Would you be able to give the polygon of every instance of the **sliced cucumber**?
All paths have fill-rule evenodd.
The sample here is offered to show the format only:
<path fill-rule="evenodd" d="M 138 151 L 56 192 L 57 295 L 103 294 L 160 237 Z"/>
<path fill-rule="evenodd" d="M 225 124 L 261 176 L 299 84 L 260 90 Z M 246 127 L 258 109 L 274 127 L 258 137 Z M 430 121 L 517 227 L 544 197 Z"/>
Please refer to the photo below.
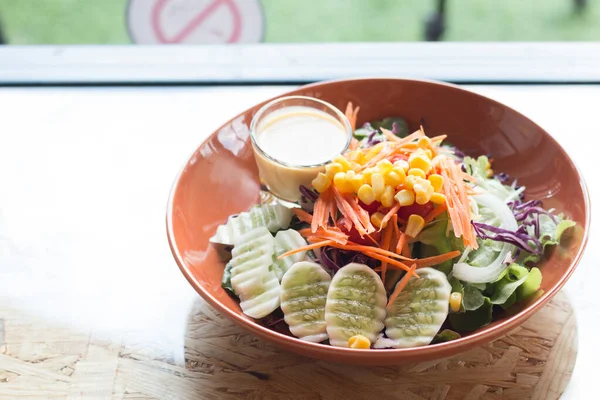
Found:
<path fill-rule="evenodd" d="M 210 242 L 228 245 L 234 244 L 237 238 L 243 234 L 254 228 L 261 227 L 265 227 L 272 232 L 288 228 L 292 218 L 293 214 L 292 210 L 280 204 L 264 204 L 252 207 L 249 211 L 240 213 L 239 215 L 230 217 L 226 224 L 219 226 L 214 236 L 210 238 Z"/>
<path fill-rule="evenodd" d="M 339 270 L 333 278 L 328 292 L 325 310 L 325 315 L 327 330 L 331 345 L 339 347 L 348 347 L 348 339 L 356 335 L 362 335 L 366 337 L 373 343 L 384 326 L 383 321 L 386 315 L 385 307 L 386 303 L 386 293 L 380 277 L 369 267 L 363 264 L 350 263 Z"/>
<path fill-rule="evenodd" d="M 274 238 L 266 227 L 262 226 L 252 229 L 237 237 L 232 251 L 231 268 L 231 285 L 236 294 L 240 297 L 240 305 L 244 313 L 254 318 L 262 318 L 279 308 L 280 288 L 279 280 L 276 275 L 270 268 L 273 261 L 274 249 Z"/>
<path fill-rule="evenodd" d="M 273 267 L 274 271 L 280 280 L 281 280 L 285 273 L 296 263 L 306 259 L 306 251 L 302 251 L 286 257 L 282 259 L 276 259 L 282 254 L 291 250 L 307 245 L 306 240 L 296 231 L 292 229 L 277 232 L 274 243 L 275 249 L 275 258 Z"/>
<path fill-rule="evenodd" d="M 275 311 L 280 305 L 280 299 L 281 287 L 278 278 L 273 272 L 269 271 L 263 277 L 260 287 L 247 294 L 240 294 L 240 306 L 245 314 L 249 316 L 257 319 L 265 317 Z"/>
<path fill-rule="evenodd" d="M 445 274 L 433 268 L 422 268 L 418 270 L 419 278 L 412 277 L 397 298 L 389 308 L 385 321 L 387 340 L 380 340 L 375 344 L 375 348 L 391 347 L 396 348 L 406 348 L 424 346 L 430 344 L 446 319 L 448 312 L 450 295 L 452 290 Z"/>
<path fill-rule="evenodd" d="M 281 284 L 281 305 L 285 321 L 288 325 L 292 334 L 302 340 L 318 343 L 328 339 L 325 320 L 325 307 L 329 286 L 331 282 L 331 276 L 319 265 L 312 262 L 301 261 L 296 263 L 284 274 Z"/>
<path fill-rule="evenodd" d="M 236 294 L 240 295 L 247 295 L 255 290 L 259 289 L 262 285 L 263 276 L 268 275 L 274 252 L 274 238 L 266 227 L 257 227 L 239 236 L 236 241 L 232 252 L 231 267 L 231 285 Z"/>

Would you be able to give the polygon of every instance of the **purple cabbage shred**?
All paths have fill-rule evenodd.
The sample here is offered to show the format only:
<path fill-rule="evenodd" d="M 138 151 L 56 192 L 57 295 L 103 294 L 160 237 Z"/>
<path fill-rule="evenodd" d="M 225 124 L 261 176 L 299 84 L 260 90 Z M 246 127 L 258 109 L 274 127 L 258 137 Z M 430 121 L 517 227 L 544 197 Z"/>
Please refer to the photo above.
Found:
<path fill-rule="evenodd" d="M 474 222 L 472 224 L 478 237 L 482 239 L 487 239 L 511 244 L 520 249 L 536 255 L 541 255 L 543 251 L 543 247 L 538 239 L 531 236 L 527 233 L 526 226 L 523 225 L 516 230 L 518 231 L 512 231 L 486 224 Z"/>
<path fill-rule="evenodd" d="M 318 194 L 303 185 L 299 185 L 299 190 L 302 196 L 306 198 L 306 200 L 314 202 L 318 199 Z"/>
<path fill-rule="evenodd" d="M 371 132 L 367 138 L 367 142 L 366 140 L 367 145 L 372 146 L 381 142 L 381 140 L 380 139 L 376 139 L 374 138 L 377 133 L 376 129 L 375 131 Z"/>
<path fill-rule="evenodd" d="M 352 262 L 364 264 L 374 268 L 378 265 L 378 261 L 371 258 L 359 252 L 339 249 L 331 246 L 324 246 L 321 250 L 320 260 L 322 264 L 331 270 L 335 273 L 343 266 Z"/>

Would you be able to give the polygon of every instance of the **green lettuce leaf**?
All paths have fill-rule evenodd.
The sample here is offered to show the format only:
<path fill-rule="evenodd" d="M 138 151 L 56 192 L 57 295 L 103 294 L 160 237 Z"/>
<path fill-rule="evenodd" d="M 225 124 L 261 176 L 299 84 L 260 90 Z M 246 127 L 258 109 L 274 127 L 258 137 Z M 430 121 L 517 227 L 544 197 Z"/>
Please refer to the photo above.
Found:
<path fill-rule="evenodd" d="M 431 343 L 431 344 L 442 343 L 462 338 L 460 334 L 452 330 L 448 329 L 444 329 L 435 336 Z"/>
<path fill-rule="evenodd" d="M 540 287 L 542 282 L 542 274 L 539 268 L 532 268 L 529 273 L 525 281 L 517 290 L 517 295 L 520 300 L 525 299 L 529 297 L 534 295 Z"/>
<path fill-rule="evenodd" d="M 468 173 L 472 176 L 477 179 L 479 186 L 480 186 L 490 193 L 505 201 L 516 198 L 520 190 L 503 184 L 496 178 L 490 175 L 492 172 L 489 160 L 486 156 L 481 156 L 476 159 L 469 157 L 464 158 L 463 163 Z"/>
<path fill-rule="evenodd" d="M 504 305 L 511 296 L 516 293 L 517 288 L 523 284 L 527 278 L 528 274 L 523 277 L 515 281 L 510 281 L 507 277 L 495 283 L 495 288 L 494 293 L 490 299 L 493 304 Z"/>
<path fill-rule="evenodd" d="M 575 226 L 576 222 L 564 218 L 563 213 L 557 216 L 558 223 L 555 223 L 549 216 L 541 214 L 540 217 L 540 237 L 539 239 L 543 247 L 544 251 L 542 254 L 545 252 L 546 246 L 550 246 L 559 245 L 562 237 L 566 230 Z M 538 263 L 541 259 L 542 255 L 535 255 L 527 253 L 523 253 L 520 261 L 524 264 L 531 263 Z M 534 234 L 531 230 L 529 234 Z"/>
<path fill-rule="evenodd" d="M 541 271 L 537 268 L 533 268 L 529 270 L 525 267 L 513 263 L 509 267 L 503 277 L 491 285 L 491 295 L 490 299 L 492 304 L 499 305 L 506 309 L 515 303 L 535 294 L 541 285 L 542 277 Z"/>
<path fill-rule="evenodd" d="M 406 122 L 403 118 L 399 117 L 388 117 L 390 118 L 385 118 L 381 120 L 373 121 L 370 123 L 373 128 L 377 129 L 384 128 L 391 131 L 393 127 L 394 121 L 397 125 L 397 131 L 396 135 L 401 138 L 407 136 L 409 132 L 408 126 Z"/>
<path fill-rule="evenodd" d="M 485 298 L 483 305 L 476 310 L 460 313 L 450 313 L 448 317 L 451 327 L 458 332 L 466 332 L 473 331 L 487 325 L 491 322 L 492 318 L 493 305 L 489 298 Z"/>
<path fill-rule="evenodd" d="M 231 294 L 237 297 L 236 293 L 233 289 L 231 282 L 231 275 L 232 265 L 229 263 L 227 263 L 224 270 L 221 284 L 222 288 L 229 292 Z"/>
<path fill-rule="evenodd" d="M 446 234 L 448 223 L 448 214 L 444 212 L 425 228 L 421 232 L 416 238 L 417 241 L 423 244 L 423 257 L 435 256 L 455 250 L 463 250 L 462 244 L 448 237 Z M 452 268 L 453 260 L 449 260 L 435 267 L 437 269 L 447 274 L 449 274 Z"/>
<path fill-rule="evenodd" d="M 486 297 L 482 293 L 479 289 L 469 284 L 465 284 L 464 287 L 463 303 L 465 310 L 469 311 L 473 311 L 479 309 L 485 302 Z"/>

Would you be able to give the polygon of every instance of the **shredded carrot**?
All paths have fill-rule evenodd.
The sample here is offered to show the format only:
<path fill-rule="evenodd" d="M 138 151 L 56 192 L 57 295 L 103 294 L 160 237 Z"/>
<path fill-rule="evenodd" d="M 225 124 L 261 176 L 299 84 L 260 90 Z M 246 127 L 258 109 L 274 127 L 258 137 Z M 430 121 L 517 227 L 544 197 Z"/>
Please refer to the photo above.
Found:
<path fill-rule="evenodd" d="M 401 233 L 398 226 L 398 215 L 395 213 L 392 217 L 392 221 L 394 233 L 397 240 L 400 237 Z"/>
<path fill-rule="evenodd" d="M 352 137 L 351 141 L 349 145 L 349 150 L 355 150 L 359 147 L 360 143 L 356 138 Z"/>
<path fill-rule="evenodd" d="M 390 296 L 388 302 L 386 309 L 387 308 L 389 309 L 393 303 L 397 298 L 402 290 L 405 288 L 409 281 L 411 277 L 411 273 L 415 273 L 414 272 L 417 266 L 416 264 L 412 264 L 408 272 L 404 275 L 400 281 L 396 286 L 394 290 Z"/>
<path fill-rule="evenodd" d="M 389 259 L 396 259 L 413 262 L 415 261 L 415 259 L 403 256 L 404 255 L 394 253 L 394 252 L 380 248 L 372 246 L 360 245 L 353 242 L 348 241 L 347 243 L 340 243 L 335 240 L 330 238 L 326 236 L 314 235 L 306 237 L 307 241 L 311 243 L 318 243 L 325 240 L 331 240 L 333 243 L 329 246 L 338 248 L 344 250 L 355 251 L 360 252 L 364 254 L 369 253 L 375 253 L 381 256 L 385 257 Z M 302 229 L 299 233 L 303 234 Z"/>
<path fill-rule="evenodd" d="M 367 234 L 374 232 L 375 230 L 370 221 L 368 212 L 360 207 L 358 204 L 358 198 L 353 196 L 353 197 L 344 196 L 339 192 L 337 188 L 333 187 L 331 189 L 333 193 L 337 207 L 344 217 L 352 221 L 355 228 L 362 237 Z"/>
<path fill-rule="evenodd" d="M 398 259 L 408 261 L 415 261 L 414 259 L 406 257 L 400 254 L 395 253 L 385 249 L 372 246 L 360 245 L 350 241 L 346 244 L 333 243 L 332 247 L 336 247 L 345 250 L 349 250 L 354 251 L 361 252 L 366 254 L 367 252 L 371 253 L 375 253 L 390 259 Z"/>
<path fill-rule="evenodd" d="M 367 231 L 367 233 L 371 233 L 375 231 L 375 229 L 371 222 L 370 218 L 370 214 L 363 208 L 359 205 L 359 201 L 357 196 L 351 195 L 344 195 L 345 199 L 350 205 L 358 217 L 361 223 Z"/>
<path fill-rule="evenodd" d="M 293 249 L 280 255 L 277 259 L 281 259 L 300 252 L 314 249 L 334 244 L 335 243 L 331 240 L 328 240 L 324 241 Z"/>
<path fill-rule="evenodd" d="M 356 128 L 357 116 L 357 115 L 360 109 L 360 107 L 356 107 L 354 110 L 352 102 L 348 102 L 345 112 L 345 115 L 348 119 L 350 123 L 353 133 Z"/>
<path fill-rule="evenodd" d="M 420 138 L 424 136 L 423 131 L 419 130 L 403 138 L 397 138 L 397 140 L 385 142 L 386 144 L 391 145 L 384 149 L 377 154 L 368 162 L 363 165 L 361 169 L 362 170 L 375 165 L 380 161 L 384 159 L 388 158 L 392 156 L 400 151 L 409 152 L 417 148 L 416 143 L 411 143 L 415 140 Z"/>
<path fill-rule="evenodd" d="M 333 200 L 332 190 L 330 189 L 319 195 L 314 205 L 313 214 L 311 224 L 311 228 L 314 233 L 320 227 L 327 227 L 330 219 L 334 219 L 336 215 L 336 206 Z"/>
<path fill-rule="evenodd" d="M 302 229 L 298 231 L 301 235 L 307 238 L 314 237 L 325 238 L 323 239 L 331 240 L 337 243 L 344 245 L 348 242 L 348 236 L 337 227 L 320 227 L 314 232 L 309 228 Z"/>
<path fill-rule="evenodd" d="M 293 210 L 296 215 L 300 221 L 305 222 L 310 224 L 312 222 L 313 216 L 307 212 L 300 208 L 294 208 Z"/>
<path fill-rule="evenodd" d="M 418 268 L 428 267 L 440 264 L 444 262 L 452 259 L 460 255 L 460 251 L 457 250 L 449 252 L 436 256 L 425 258 L 419 259 L 415 259 L 415 263 L 417 264 Z"/>
<path fill-rule="evenodd" d="M 397 242 L 396 247 L 396 253 L 405 255 L 404 248 L 404 247 L 407 243 L 406 236 L 404 233 L 400 232 L 400 235 Z"/>
<path fill-rule="evenodd" d="M 470 175 L 465 172 L 462 172 L 461 170 L 461 175 L 464 180 L 474 183 L 476 183 L 478 182 L 477 179 Z"/>
<path fill-rule="evenodd" d="M 414 142 L 410 142 L 412 143 L 407 143 L 402 145 L 402 149 L 405 150 L 414 150 L 418 148 L 418 144 Z"/>
<path fill-rule="evenodd" d="M 384 159 L 386 159 L 390 157 L 395 153 L 397 149 L 385 145 L 390 143 L 392 142 L 385 142 L 383 143 L 384 147 L 380 152 L 373 156 L 373 158 L 362 166 L 360 170 L 363 170 L 369 167 L 375 166 L 378 162 Z"/>
<path fill-rule="evenodd" d="M 393 132 L 389 130 L 384 128 L 380 128 L 381 131 L 384 135 L 389 141 L 393 141 L 395 142 L 400 140 L 400 138 L 393 133 Z"/>
<path fill-rule="evenodd" d="M 425 224 L 427 224 L 431 222 L 437 217 L 447 210 L 447 206 L 446 203 L 437 206 L 429 213 L 425 216 L 424 220 Z"/>
<path fill-rule="evenodd" d="M 374 252 L 365 252 L 364 254 L 370 257 L 378 260 L 388 262 L 389 266 L 393 266 L 401 269 L 417 277 L 419 276 L 414 271 L 410 272 L 410 268 L 405 264 L 401 262 L 388 257 L 386 257 Z"/>
<path fill-rule="evenodd" d="M 437 142 L 441 142 L 447 138 L 447 135 L 443 134 L 445 135 L 441 135 L 435 136 L 430 138 L 431 142 L 435 144 Z"/>
<path fill-rule="evenodd" d="M 424 136 L 424 134 L 422 130 L 417 130 L 411 134 L 399 140 L 397 144 L 401 146 L 411 142 Z"/>
<path fill-rule="evenodd" d="M 381 247 L 382 249 L 386 250 L 390 250 L 390 248 L 392 237 L 394 230 L 391 224 L 389 224 L 385 229 L 382 240 Z M 387 262 L 383 261 L 381 263 L 381 278 L 384 283 L 385 281 L 386 274 L 387 268 Z"/>
<path fill-rule="evenodd" d="M 385 226 L 391 218 L 398 214 L 396 214 L 400 208 L 400 204 L 398 203 L 396 203 L 386 214 L 382 219 L 380 224 L 381 226 Z"/>
<path fill-rule="evenodd" d="M 448 158 L 443 158 L 440 162 L 440 169 L 445 182 L 444 187 L 444 192 L 449 215 L 451 220 L 454 232 L 457 237 L 462 237 L 464 245 L 475 249 L 478 247 L 474 231 L 471 225 L 470 205 L 466 192 L 466 185 L 463 180 L 462 172 L 457 164 L 452 160 Z"/>

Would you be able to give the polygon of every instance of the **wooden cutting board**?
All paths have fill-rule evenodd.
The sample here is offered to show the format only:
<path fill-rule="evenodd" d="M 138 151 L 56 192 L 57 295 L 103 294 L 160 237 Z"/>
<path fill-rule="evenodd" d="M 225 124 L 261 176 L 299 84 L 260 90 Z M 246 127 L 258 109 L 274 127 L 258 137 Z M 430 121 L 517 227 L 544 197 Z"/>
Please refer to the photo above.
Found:
<path fill-rule="evenodd" d="M 577 353 L 577 338 L 575 318 L 566 296 L 560 293 L 552 302 L 523 325 L 497 341 L 451 358 L 402 367 L 365 367 L 343 366 L 296 356 L 277 349 L 245 333 L 198 299 L 189 317 L 185 342 L 185 365 L 179 365 L 150 343 L 129 343 L 125 336 L 118 342 L 102 340 L 96 333 L 49 326 L 46 322 L 26 317 L 13 310 L 0 310 L 0 399 L 34 398 L 55 399 L 288 399 L 402 399 L 406 400 L 503 399 L 557 399 L 565 389 L 572 373 Z"/>

